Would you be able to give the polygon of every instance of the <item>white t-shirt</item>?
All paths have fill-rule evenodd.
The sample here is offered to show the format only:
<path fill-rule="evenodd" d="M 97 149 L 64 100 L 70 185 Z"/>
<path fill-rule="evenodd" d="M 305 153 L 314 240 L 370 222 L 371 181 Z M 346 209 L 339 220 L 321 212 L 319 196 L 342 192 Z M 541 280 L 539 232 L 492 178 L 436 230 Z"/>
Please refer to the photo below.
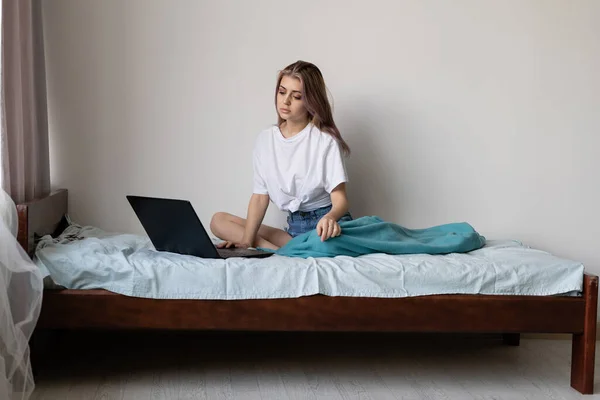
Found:
<path fill-rule="evenodd" d="M 333 189 L 341 183 L 348 181 L 345 165 L 338 142 L 330 135 L 321 131 L 310 122 L 301 132 L 289 138 L 283 136 L 278 126 L 274 126 L 260 133 L 256 142 L 253 155 L 254 177 L 253 192 L 259 194 L 268 194 L 272 202 L 282 211 L 311 211 L 331 204 L 330 194 Z"/>

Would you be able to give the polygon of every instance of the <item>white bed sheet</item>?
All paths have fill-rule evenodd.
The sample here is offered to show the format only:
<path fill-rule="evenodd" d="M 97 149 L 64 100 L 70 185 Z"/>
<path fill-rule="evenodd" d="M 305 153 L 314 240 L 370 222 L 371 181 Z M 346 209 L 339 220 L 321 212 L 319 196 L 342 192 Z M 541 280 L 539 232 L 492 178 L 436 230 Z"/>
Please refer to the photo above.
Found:
<path fill-rule="evenodd" d="M 73 225 L 67 229 L 59 239 L 53 239 L 49 236 L 42 238 L 36 251 L 35 261 L 45 276 L 50 275 L 55 284 L 74 289 L 89 289 L 100 288 L 129 296 L 162 299 L 251 299 L 290 298 L 320 294 L 333 296 L 374 297 L 404 297 L 439 294 L 542 295 L 579 295 L 582 289 L 584 266 L 579 262 L 557 257 L 546 252 L 530 248 L 517 241 L 490 241 L 482 248 L 465 254 L 433 255 L 420 254 L 408 255 L 371 254 L 356 258 L 346 257 L 301 259 L 273 256 L 266 259 L 244 259 L 238 258 L 223 260 L 205 259 L 169 253 L 156 252 L 147 237 L 132 235 L 108 234 L 96 228 Z"/>

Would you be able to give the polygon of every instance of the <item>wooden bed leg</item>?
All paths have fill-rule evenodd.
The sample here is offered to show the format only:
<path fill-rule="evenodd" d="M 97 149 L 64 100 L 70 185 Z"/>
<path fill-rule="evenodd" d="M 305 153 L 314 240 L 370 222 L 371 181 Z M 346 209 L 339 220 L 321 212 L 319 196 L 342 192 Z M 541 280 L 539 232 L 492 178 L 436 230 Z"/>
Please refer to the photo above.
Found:
<path fill-rule="evenodd" d="M 519 346 L 520 344 L 520 333 L 503 333 L 502 335 L 503 343 L 507 345 L 514 346 Z"/>
<path fill-rule="evenodd" d="M 572 345 L 571 380 L 571 386 L 583 394 L 592 394 L 594 387 L 594 373 L 597 313 L 598 285 L 598 277 L 585 274 L 584 281 L 583 295 L 585 300 L 584 323 L 584 329 L 583 333 L 573 334 Z"/>

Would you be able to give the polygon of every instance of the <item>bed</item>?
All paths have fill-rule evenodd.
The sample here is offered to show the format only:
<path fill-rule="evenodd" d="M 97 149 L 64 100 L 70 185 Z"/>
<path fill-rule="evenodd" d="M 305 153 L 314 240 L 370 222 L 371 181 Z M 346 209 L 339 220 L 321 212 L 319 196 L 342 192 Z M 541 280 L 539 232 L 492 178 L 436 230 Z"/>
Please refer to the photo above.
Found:
<path fill-rule="evenodd" d="M 593 394 L 598 284 L 598 276 L 584 273 L 580 296 L 484 295 L 446 294 L 395 298 L 369 297 L 351 297 L 315 295 L 290 298 L 226 300 L 162 299 L 134 297 L 98 289 L 77 290 L 45 288 L 42 308 L 36 329 L 157 329 L 182 330 L 295 331 L 412 332 L 501 333 L 506 344 L 518 346 L 521 333 L 533 333 L 572 334 L 571 386 L 583 394 Z M 18 241 L 33 256 L 36 237 L 45 235 L 55 230 L 67 212 L 68 190 L 57 190 L 46 197 L 18 206 L 19 222 Z"/>

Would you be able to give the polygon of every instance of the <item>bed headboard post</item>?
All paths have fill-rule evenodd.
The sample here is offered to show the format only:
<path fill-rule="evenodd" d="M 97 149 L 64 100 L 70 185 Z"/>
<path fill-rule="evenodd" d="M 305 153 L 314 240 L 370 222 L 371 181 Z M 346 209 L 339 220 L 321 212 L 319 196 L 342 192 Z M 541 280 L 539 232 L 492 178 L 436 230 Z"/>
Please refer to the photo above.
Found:
<path fill-rule="evenodd" d="M 65 189 L 59 189 L 50 193 L 48 196 L 17 205 L 18 218 L 19 222 L 17 239 L 19 243 L 30 256 L 34 250 L 34 233 L 40 236 L 52 233 L 56 229 L 62 218 L 68 212 L 68 191 Z"/>

